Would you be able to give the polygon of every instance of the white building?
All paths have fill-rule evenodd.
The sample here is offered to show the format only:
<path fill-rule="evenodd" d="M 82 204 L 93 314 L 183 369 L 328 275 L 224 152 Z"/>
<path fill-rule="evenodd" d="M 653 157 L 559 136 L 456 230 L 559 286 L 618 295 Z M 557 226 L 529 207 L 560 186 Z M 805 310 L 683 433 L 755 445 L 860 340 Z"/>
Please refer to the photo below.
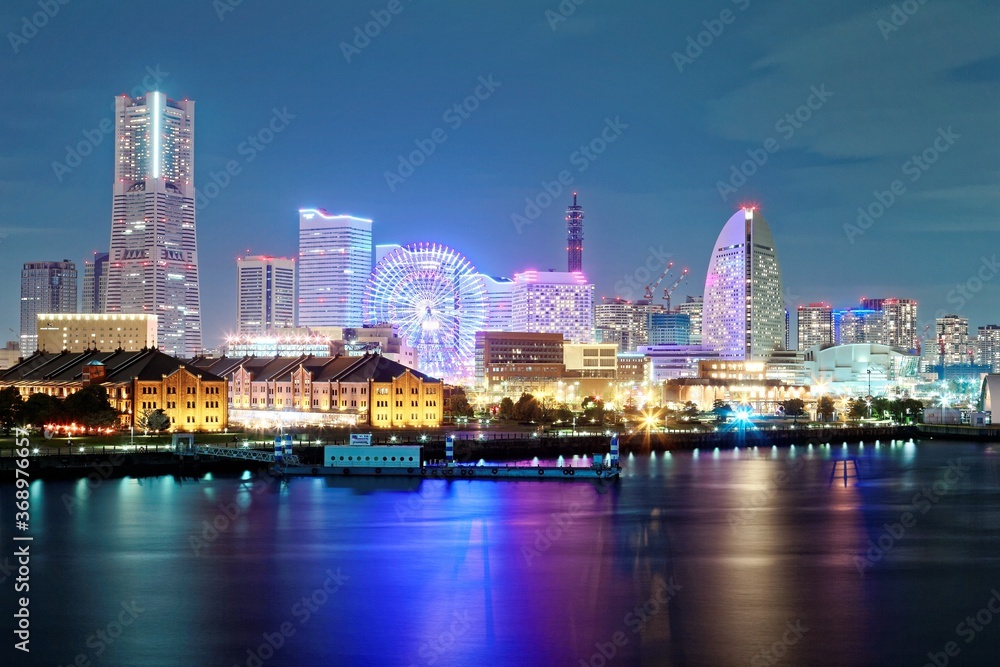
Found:
<path fill-rule="evenodd" d="M 704 349 L 698 345 L 651 345 L 640 347 L 638 351 L 650 359 L 650 377 L 653 382 L 658 383 L 680 378 L 694 378 L 698 376 L 698 365 L 701 361 L 721 359 L 719 353 Z"/>
<path fill-rule="evenodd" d="M 77 272 L 75 264 L 66 259 L 60 262 L 24 262 L 21 274 L 20 322 L 19 346 L 21 355 L 28 357 L 38 349 L 37 324 L 37 316 L 41 313 L 75 313 L 77 309 Z"/>
<path fill-rule="evenodd" d="M 685 303 L 681 304 L 676 307 L 677 312 L 690 316 L 690 344 L 699 346 L 702 342 L 703 314 L 704 300 L 702 296 L 687 296 Z"/>
<path fill-rule="evenodd" d="M 891 386 L 914 386 L 918 380 L 919 368 L 919 358 L 914 354 L 902 352 L 897 348 L 881 344 L 858 344 L 840 345 L 823 348 L 813 348 L 805 353 L 804 368 L 814 387 L 813 393 L 840 394 L 852 396 L 868 395 L 870 380 L 872 396 L 886 395 Z"/>
<path fill-rule="evenodd" d="M 143 98 L 132 99 L 125 95 L 116 98 L 115 175 L 107 295 L 107 313 L 157 315 L 161 350 L 172 356 L 193 357 L 202 350 L 198 261 L 195 220 L 195 190 L 193 182 L 194 102 L 169 100 L 160 92 L 150 92 Z"/>
<path fill-rule="evenodd" d="M 514 281 L 508 278 L 500 278 L 481 275 L 486 293 L 486 321 L 484 330 L 491 331 L 501 331 L 508 332 L 513 330 L 513 301 Z"/>
<path fill-rule="evenodd" d="M 299 213 L 298 324 L 302 326 L 326 326 L 361 327 L 363 323 L 362 300 L 368 278 L 372 270 L 372 220 L 346 215 L 331 215 L 321 209 L 302 209 Z"/>
<path fill-rule="evenodd" d="M 976 346 L 977 352 L 976 363 L 990 366 L 990 373 L 996 373 L 1000 372 L 1000 326 L 996 325 L 987 325 L 978 327 L 978 333 L 976 341 Z"/>
<path fill-rule="evenodd" d="M 237 329 L 239 334 L 250 335 L 264 334 L 276 329 L 295 327 L 295 259 L 257 255 L 237 259 Z"/>
<path fill-rule="evenodd" d="M 834 341 L 833 310 L 829 304 L 821 303 L 811 303 L 807 306 L 797 306 L 797 331 L 798 351 L 804 351 L 816 345 L 832 345 Z"/>
<path fill-rule="evenodd" d="M 618 298 L 606 300 L 594 305 L 594 322 L 596 335 L 601 342 L 618 344 L 620 352 L 635 352 L 638 347 L 649 343 L 650 315 L 667 312 L 665 306 L 644 300 L 633 302 Z"/>
<path fill-rule="evenodd" d="M 594 285 L 589 283 L 582 272 L 531 271 L 515 274 L 513 294 L 513 329 L 518 332 L 535 333 L 561 333 L 568 342 L 589 343 L 593 338 L 593 303 Z"/>
<path fill-rule="evenodd" d="M 733 215 L 726 223 L 713 248 L 705 284 L 702 331 L 702 343 L 706 349 L 718 352 L 722 358 L 745 360 L 761 359 L 774 349 L 783 349 L 785 342 L 785 313 L 781 272 L 773 236 L 763 216 L 752 208 L 744 208 Z"/>
<path fill-rule="evenodd" d="M 617 379 L 617 356 L 618 346 L 614 344 L 603 344 L 591 343 L 587 344 L 571 343 L 563 343 L 563 364 L 568 375 L 590 378 Z"/>
<path fill-rule="evenodd" d="M 37 315 L 38 349 L 49 352 L 63 352 L 80 353 L 89 350 L 95 350 L 108 352 L 118 350 L 131 352 L 158 348 L 157 329 L 157 317 L 150 314 L 45 313 Z"/>
<path fill-rule="evenodd" d="M 939 360 L 935 363 L 942 363 L 946 366 L 970 364 L 974 362 L 974 354 L 969 339 L 969 318 L 951 314 L 936 318 L 935 328 L 939 349 Z"/>

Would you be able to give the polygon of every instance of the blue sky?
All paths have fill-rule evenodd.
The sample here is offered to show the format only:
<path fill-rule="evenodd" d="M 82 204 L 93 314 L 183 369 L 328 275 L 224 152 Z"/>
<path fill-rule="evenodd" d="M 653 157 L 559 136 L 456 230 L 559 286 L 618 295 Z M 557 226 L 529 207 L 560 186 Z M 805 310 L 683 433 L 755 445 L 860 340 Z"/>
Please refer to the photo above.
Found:
<path fill-rule="evenodd" d="M 565 268 L 565 208 L 575 188 L 586 211 L 584 263 L 601 296 L 627 292 L 664 253 L 692 272 L 677 294 L 700 294 L 714 238 L 740 202 L 757 202 L 775 234 L 790 305 L 821 300 L 852 307 L 862 295 L 918 298 L 922 325 L 940 309 L 968 316 L 974 325 L 1000 322 L 998 187 L 1000 171 L 1000 16 L 987 2 L 929 0 L 890 4 L 731 0 L 703 3 L 582 1 L 525 2 L 491 3 L 411 0 L 360 2 L 326 4 L 245 0 L 220 15 L 224 0 L 119 3 L 70 1 L 34 32 L 23 21 L 41 10 L 37 1 L 9 0 L 0 12 L 0 248 L 2 280 L 0 327 L 18 329 L 18 282 L 21 262 L 68 258 L 80 262 L 109 243 L 113 152 L 108 134 L 68 173 L 52 166 L 113 113 L 113 97 L 142 85 L 151 70 L 168 97 L 196 99 L 195 179 L 200 191 L 233 159 L 241 169 L 197 214 L 206 347 L 216 345 L 235 317 L 235 258 L 242 252 L 295 254 L 298 208 L 313 206 L 373 218 L 376 243 L 440 241 L 462 251 L 482 272 L 505 276 L 525 268 Z M 555 191 L 561 173 L 571 184 L 529 224 L 514 224 L 530 198 L 545 204 L 544 183 Z M 261 151 L 240 146 L 271 121 L 276 109 L 288 123 Z M 435 150 L 401 182 L 385 176 L 428 140 Z M 363 48 L 345 48 L 374 16 L 386 23 Z M 893 198 L 865 229 L 857 224 L 859 207 L 876 212 Z M 453 111 L 478 90 L 474 111 Z M 610 138 L 599 155 L 580 151 Z"/>

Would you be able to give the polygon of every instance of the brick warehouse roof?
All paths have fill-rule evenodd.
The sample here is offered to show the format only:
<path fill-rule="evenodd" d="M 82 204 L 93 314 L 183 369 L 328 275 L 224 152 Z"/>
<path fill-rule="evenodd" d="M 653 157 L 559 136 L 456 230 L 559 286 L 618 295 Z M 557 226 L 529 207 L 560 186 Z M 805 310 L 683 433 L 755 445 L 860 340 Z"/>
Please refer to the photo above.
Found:
<path fill-rule="evenodd" d="M 118 351 L 112 352 L 88 351 L 77 353 L 64 352 L 54 353 L 38 351 L 13 367 L 0 372 L 0 383 L 35 382 L 58 382 L 69 383 L 82 381 L 82 370 L 85 365 L 93 366 L 97 362 L 105 366 L 106 376 L 103 382 L 114 383 L 128 382 L 137 379 L 141 381 L 160 381 L 164 375 L 168 375 L 182 368 L 206 381 L 225 381 L 224 378 L 204 369 L 154 349 L 146 349 L 132 352 Z"/>
<path fill-rule="evenodd" d="M 379 355 L 323 357 L 304 355 L 296 357 L 273 357 L 211 358 L 199 357 L 192 360 L 191 365 L 217 375 L 230 376 L 238 367 L 247 370 L 255 381 L 289 381 L 292 372 L 302 366 L 311 376 L 313 382 L 337 381 L 348 382 L 389 382 L 408 372 L 421 381 L 437 382 L 437 379 Z"/>

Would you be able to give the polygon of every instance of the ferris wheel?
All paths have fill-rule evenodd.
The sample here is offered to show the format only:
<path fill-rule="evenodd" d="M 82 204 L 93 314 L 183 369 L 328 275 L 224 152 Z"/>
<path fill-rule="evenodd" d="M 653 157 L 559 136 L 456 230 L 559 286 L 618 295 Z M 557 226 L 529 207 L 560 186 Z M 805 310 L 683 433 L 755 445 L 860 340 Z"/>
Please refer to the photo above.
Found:
<path fill-rule="evenodd" d="M 432 243 L 416 243 L 397 248 L 386 255 L 377 263 L 367 283 L 362 304 L 366 324 L 388 323 L 398 326 L 400 335 L 409 346 L 417 350 L 420 370 L 432 376 L 452 381 L 471 378 L 474 370 L 475 333 L 484 329 L 487 312 L 487 296 L 483 279 L 463 255 L 444 245 Z"/>

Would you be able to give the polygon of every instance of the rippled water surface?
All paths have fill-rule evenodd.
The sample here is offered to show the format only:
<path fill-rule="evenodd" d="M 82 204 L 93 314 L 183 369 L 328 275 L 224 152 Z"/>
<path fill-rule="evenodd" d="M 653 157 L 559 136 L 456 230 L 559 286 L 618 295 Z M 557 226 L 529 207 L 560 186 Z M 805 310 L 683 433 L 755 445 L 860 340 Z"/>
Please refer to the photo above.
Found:
<path fill-rule="evenodd" d="M 1000 455 L 981 445 L 925 441 L 914 445 L 712 451 L 628 457 L 621 482 L 607 487 L 588 482 L 347 479 L 172 478 L 112 479 L 89 491 L 85 482 L 40 481 L 32 485 L 31 652 L 29 664 L 60 665 L 474 665 L 900 665 L 995 664 L 1000 651 L 1000 601 Z M 10 559 L 13 488 L 3 486 L 4 555 Z M 3 585 L 5 628 L 10 628 L 13 573 Z M 854 459 L 845 485 L 837 460 Z M 7 630 L 4 651 L 13 643 Z"/>

